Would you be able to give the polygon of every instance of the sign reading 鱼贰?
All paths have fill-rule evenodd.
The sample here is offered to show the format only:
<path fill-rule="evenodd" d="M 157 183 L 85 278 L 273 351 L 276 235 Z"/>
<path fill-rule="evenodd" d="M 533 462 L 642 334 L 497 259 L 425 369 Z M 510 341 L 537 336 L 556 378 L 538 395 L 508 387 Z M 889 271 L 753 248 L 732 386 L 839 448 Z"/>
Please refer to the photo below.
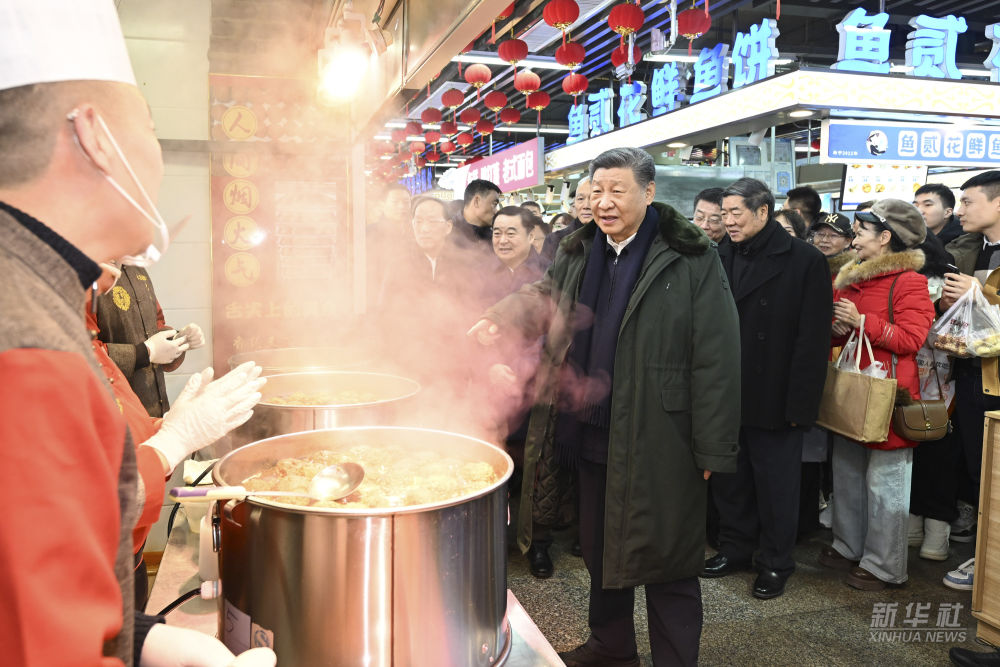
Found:
<path fill-rule="evenodd" d="M 962 166 L 995 166 L 1000 163 L 1000 129 L 983 126 L 964 127 L 952 125 L 936 125 L 928 123 L 905 123 L 874 121 L 826 120 L 823 126 L 823 150 L 820 161 L 827 162 L 870 164 L 885 163 L 923 165 L 928 164 Z"/>

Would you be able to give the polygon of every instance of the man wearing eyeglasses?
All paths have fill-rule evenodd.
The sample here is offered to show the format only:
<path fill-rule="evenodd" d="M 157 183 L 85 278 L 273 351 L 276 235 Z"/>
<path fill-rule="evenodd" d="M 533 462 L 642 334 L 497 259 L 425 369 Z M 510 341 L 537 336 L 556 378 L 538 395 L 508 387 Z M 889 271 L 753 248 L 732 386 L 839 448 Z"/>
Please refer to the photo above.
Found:
<path fill-rule="evenodd" d="M 726 236 L 726 231 L 722 219 L 722 208 L 723 188 L 709 188 L 699 192 L 694 201 L 694 210 L 693 223 L 704 231 L 713 242 L 720 243 Z"/>

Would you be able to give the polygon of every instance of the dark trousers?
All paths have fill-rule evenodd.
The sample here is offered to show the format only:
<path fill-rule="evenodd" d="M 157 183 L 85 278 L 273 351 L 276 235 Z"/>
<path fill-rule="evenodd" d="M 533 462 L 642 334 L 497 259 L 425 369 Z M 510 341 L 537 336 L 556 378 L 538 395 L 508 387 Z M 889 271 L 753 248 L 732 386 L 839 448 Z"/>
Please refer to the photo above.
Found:
<path fill-rule="evenodd" d="M 910 514 L 950 523 L 958 517 L 956 502 L 958 487 L 957 466 L 961 457 L 961 445 L 957 432 L 953 431 L 940 440 L 920 442 L 913 452 L 911 483 Z"/>
<path fill-rule="evenodd" d="M 720 517 L 719 551 L 734 561 L 749 561 L 757 550 L 756 563 L 759 569 L 772 570 L 784 576 L 790 575 L 796 567 L 791 553 L 796 539 L 799 509 L 803 431 L 790 429 L 778 431 L 742 427 L 740 431 L 737 473 L 713 473 L 712 478 L 712 491 Z"/>
<path fill-rule="evenodd" d="M 580 541 L 584 560 L 591 578 L 588 622 L 592 634 L 586 644 L 595 652 L 610 658 L 628 659 L 637 653 L 634 623 L 634 588 L 606 589 L 602 587 L 603 567 L 605 493 L 608 466 L 583 460 L 578 467 L 580 522 Z M 654 665 L 697 665 L 702 624 L 702 605 L 700 587 L 697 576 L 676 581 L 645 585 L 651 650 Z"/>
<path fill-rule="evenodd" d="M 960 445 L 956 448 L 957 497 L 975 506 L 978 505 L 979 498 L 984 430 L 984 412 L 1000 409 L 1000 397 L 984 395 L 982 389 L 982 370 L 970 360 L 958 360 L 956 364 L 955 376 L 956 390 L 952 419 Z"/>

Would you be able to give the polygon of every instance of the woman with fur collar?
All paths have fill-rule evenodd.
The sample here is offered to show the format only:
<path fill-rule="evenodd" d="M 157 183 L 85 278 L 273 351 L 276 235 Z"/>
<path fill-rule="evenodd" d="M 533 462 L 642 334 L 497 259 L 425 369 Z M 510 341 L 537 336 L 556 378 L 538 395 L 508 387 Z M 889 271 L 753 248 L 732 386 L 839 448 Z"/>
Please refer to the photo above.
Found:
<path fill-rule="evenodd" d="M 891 199 L 877 201 L 869 212 L 857 213 L 858 223 L 853 244 L 859 263 L 844 265 L 834 281 L 833 346 L 843 345 L 851 330 L 860 326 L 864 314 L 864 330 L 871 342 L 875 358 L 898 382 L 897 403 L 918 396 L 919 381 L 915 357 L 925 340 L 935 315 L 925 276 L 918 273 L 924 267 L 925 255 L 918 247 L 926 238 L 926 227 L 918 210 L 908 202 Z M 888 584 L 901 584 L 907 580 L 907 530 L 914 441 L 904 439 L 891 430 L 886 442 L 861 444 L 834 434 L 832 459 L 834 492 L 833 545 L 822 549 L 819 561 L 826 566 L 847 571 L 847 584 L 862 590 L 880 590 Z M 889 316 L 890 292 L 892 301 L 892 322 Z M 866 355 L 862 355 L 862 366 L 868 366 Z"/>

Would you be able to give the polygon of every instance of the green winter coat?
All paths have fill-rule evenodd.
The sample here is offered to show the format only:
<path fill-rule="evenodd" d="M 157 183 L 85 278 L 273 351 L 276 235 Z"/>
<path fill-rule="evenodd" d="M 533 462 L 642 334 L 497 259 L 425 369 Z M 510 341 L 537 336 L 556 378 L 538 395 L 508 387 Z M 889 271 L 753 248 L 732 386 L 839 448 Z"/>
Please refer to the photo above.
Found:
<path fill-rule="evenodd" d="M 618 340 L 613 379 L 606 495 L 603 587 L 615 589 L 697 576 L 704 564 L 706 489 L 702 471 L 735 472 L 740 418 L 740 347 L 738 317 L 731 291 L 717 254 L 705 234 L 669 206 L 654 201 L 660 230 L 651 246 L 626 309 Z M 526 444 L 518 543 L 523 551 L 530 545 L 534 480 L 545 485 L 539 475 L 554 468 L 553 429 L 558 376 L 572 341 L 571 318 L 579 293 L 582 275 L 596 232 L 596 225 L 588 225 L 565 238 L 546 277 L 497 303 L 485 316 L 502 327 L 514 327 L 531 337 L 547 336 L 537 377 L 538 397 L 531 414 Z"/>

